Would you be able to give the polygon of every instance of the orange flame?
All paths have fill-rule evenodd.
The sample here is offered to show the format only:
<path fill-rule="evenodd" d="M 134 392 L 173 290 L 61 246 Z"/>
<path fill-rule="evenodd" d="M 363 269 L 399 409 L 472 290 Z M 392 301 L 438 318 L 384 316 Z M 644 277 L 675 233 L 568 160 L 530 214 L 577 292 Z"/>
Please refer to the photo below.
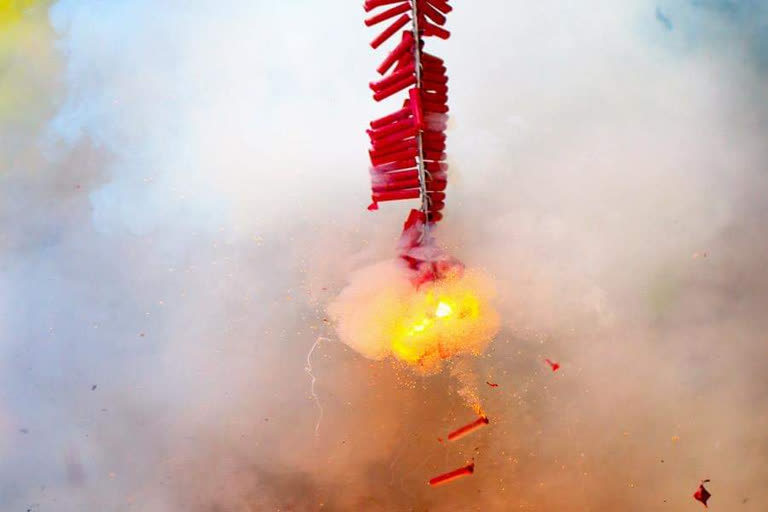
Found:
<path fill-rule="evenodd" d="M 391 336 L 391 351 L 395 358 L 410 364 L 418 365 L 428 371 L 436 369 L 440 366 L 440 361 L 459 354 L 468 354 L 479 355 L 495 333 L 498 321 L 495 313 L 478 290 L 482 288 L 474 278 L 465 276 L 447 279 L 434 283 L 414 293 L 403 310 L 405 314 L 393 322 Z"/>

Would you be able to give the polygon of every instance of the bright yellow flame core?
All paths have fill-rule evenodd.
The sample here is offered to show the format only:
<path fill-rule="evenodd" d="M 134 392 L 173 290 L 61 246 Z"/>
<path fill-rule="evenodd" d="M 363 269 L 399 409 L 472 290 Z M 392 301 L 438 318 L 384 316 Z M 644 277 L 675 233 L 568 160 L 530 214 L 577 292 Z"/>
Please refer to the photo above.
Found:
<path fill-rule="evenodd" d="M 359 270 L 350 276 L 350 283 L 328 307 L 328 313 L 334 322 L 340 340 L 364 356 L 376 360 L 391 358 L 408 364 L 421 373 L 432 373 L 441 369 L 444 361 L 455 356 L 481 354 L 498 331 L 499 318 L 492 304 L 494 289 L 492 280 L 482 272 L 467 269 L 460 275 L 455 275 L 414 289 L 408 273 L 395 261 L 384 261 Z"/>
<path fill-rule="evenodd" d="M 440 302 L 437 307 L 435 314 L 437 318 L 444 318 L 450 316 L 453 310 L 451 306 L 445 302 Z"/>
<path fill-rule="evenodd" d="M 441 361 L 462 353 L 479 355 L 496 332 L 498 325 L 497 315 L 487 303 L 488 287 L 472 276 L 464 276 L 436 282 L 412 294 L 406 300 L 401 317 L 392 322 L 391 343 L 391 352 L 395 358 L 408 363 L 422 366 L 427 370 L 437 369 L 440 365 Z"/>

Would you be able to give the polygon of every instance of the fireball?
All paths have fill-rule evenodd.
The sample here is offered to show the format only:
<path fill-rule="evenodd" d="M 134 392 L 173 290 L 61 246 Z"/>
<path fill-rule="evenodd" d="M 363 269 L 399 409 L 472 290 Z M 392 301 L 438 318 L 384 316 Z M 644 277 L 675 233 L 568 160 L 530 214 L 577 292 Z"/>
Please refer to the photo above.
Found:
<path fill-rule="evenodd" d="M 329 309 L 342 340 L 360 353 L 372 359 L 390 358 L 408 365 L 421 372 L 430 373 L 440 370 L 443 362 L 459 355 L 480 355 L 498 330 L 499 318 L 492 304 L 493 288 L 491 281 L 480 272 L 468 270 L 459 275 L 453 275 L 415 288 L 401 269 L 381 263 L 354 275 L 351 282 Z"/>
<path fill-rule="evenodd" d="M 479 354 L 489 339 L 482 335 L 483 323 L 491 320 L 483 317 L 484 309 L 476 291 L 472 289 L 463 279 L 434 283 L 423 291 L 415 292 L 409 299 L 402 318 L 395 325 L 395 329 L 391 336 L 391 348 L 393 356 L 397 359 L 411 364 L 432 367 L 440 360 L 447 359 L 459 353 Z"/>

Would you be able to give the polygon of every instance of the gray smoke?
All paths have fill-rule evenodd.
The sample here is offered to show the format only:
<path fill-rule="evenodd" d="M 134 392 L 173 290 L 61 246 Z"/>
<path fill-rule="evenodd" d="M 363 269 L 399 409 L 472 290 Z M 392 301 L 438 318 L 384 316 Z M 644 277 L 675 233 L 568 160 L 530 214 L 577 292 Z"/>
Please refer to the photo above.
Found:
<path fill-rule="evenodd" d="M 445 433 L 473 419 L 449 370 L 427 378 L 386 362 L 368 361 L 338 341 L 325 313 L 352 271 L 391 256 L 408 206 L 396 203 L 369 214 L 364 126 L 393 105 L 374 105 L 365 87 L 383 54 L 365 47 L 374 34 L 363 26 L 361 6 L 338 2 L 110 2 L 60 0 L 49 10 L 55 37 L 28 44 L 53 47 L 56 56 L 32 71 L 16 63 L 1 73 L 19 73 L 41 97 L 32 114 L 0 123 L 0 509 L 12 511 L 203 511 L 696 510 L 691 495 L 701 479 L 711 478 L 712 510 L 764 510 L 768 454 L 768 342 L 767 236 L 768 10 L 756 1 L 596 1 L 571 7 L 555 1 L 457 3 L 449 19 L 453 38 L 427 44 L 447 62 L 451 78 L 450 185 L 446 218 L 437 236 L 455 256 L 495 277 L 502 331 L 482 358 L 460 361 L 475 372 L 490 426 L 456 443 L 446 443 Z M 432 490 L 427 479 L 473 459 L 477 466 L 473 477 Z M 310 393 L 306 354 L 320 337 L 310 360 L 323 418 Z M 543 359 L 563 365 L 554 374 Z"/>

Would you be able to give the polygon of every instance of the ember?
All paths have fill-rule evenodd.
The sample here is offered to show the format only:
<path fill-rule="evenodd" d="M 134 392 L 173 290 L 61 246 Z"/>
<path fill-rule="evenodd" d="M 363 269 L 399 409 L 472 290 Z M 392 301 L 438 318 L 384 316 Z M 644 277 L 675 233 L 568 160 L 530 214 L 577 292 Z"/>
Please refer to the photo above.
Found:
<path fill-rule="evenodd" d="M 443 484 L 448 483 L 459 478 L 470 475 L 474 473 L 474 462 L 473 462 L 463 467 L 438 476 L 433 478 L 429 480 L 429 486 L 437 486 Z"/>
<path fill-rule="evenodd" d="M 489 424 L 489 420 L 486 416 L 482 416 L 473 422 L 458 429 L 448 434 L 448 438 L 451 442 L 459 439 L 488 424 Z"/>

